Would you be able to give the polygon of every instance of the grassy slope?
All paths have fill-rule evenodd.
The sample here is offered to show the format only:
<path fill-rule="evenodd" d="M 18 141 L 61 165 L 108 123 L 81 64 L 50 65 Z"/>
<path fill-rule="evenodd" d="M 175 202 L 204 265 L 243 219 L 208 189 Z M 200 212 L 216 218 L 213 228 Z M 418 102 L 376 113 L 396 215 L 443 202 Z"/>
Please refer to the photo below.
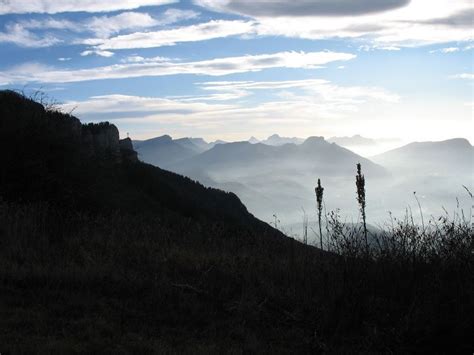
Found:
<path fill-rule="evenodd" d="M 448 257 L 430 260 L 387 258 L 376 261 L 350 257 L 339 258 L 293 241 L 250 216 L 234 195 L 206 188 L 182 177 L 144 164 L 110 164 L 100 159 L 89 161 L 72 145 L 66 129 L 59 129 L 54 117 L 64 120 L 66 116 L 45 112 L 29 101 L 8 93 L 0 93 L 2 161 L 0 215 L 0 347 L 2 352 L 169 352 L 209 353 L 234 352 L 300 353 L 335 352 L 434 352 L 472 350 L 470 335 L 473 310 L 472 259 Z M 54 131 L 49 124 L 38 126 L 38 119 L 56 122 Z"/>

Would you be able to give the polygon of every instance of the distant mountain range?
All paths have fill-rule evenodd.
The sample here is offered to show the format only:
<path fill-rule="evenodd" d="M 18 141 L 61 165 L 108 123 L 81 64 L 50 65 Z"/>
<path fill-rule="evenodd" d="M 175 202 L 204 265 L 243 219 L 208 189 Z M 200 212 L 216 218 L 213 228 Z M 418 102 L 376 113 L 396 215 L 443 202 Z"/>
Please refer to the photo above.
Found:
<path fill-rule="evenodd" d="M 351 136 L 340 136 L 342 137 L 335 136 L 327 139 L 328 142 L 337 144 L 344 147 L 365 146 L 370 146 L 383 144 L 391 142 L 398 142 L 398 139 L 376 139 L 364 137 L 359 134 Z M 277 134 L 273 134 L 266 139 L 261 141 L 253 136 L 247 141 L 253 144 L 259 143 L 276 146 L 290 143 L 295 144 L 302 144 L 305 140 L 304 138 L 296 137 L 282 137 Z"/>
<path fill-rule="evenodd" d="M 169 166 L 169 165 L 196 155 L 208 149 L 209 144 L 200 138 L 183 138 L 174 140 L 168 135 L 164 135 L 162 136 L 142 141 L 134 141 L 133 143 L 138 155 L 141 160 L 156 166 L 165 167 Z"/>
<path fill-rule="evenodd" d="M 297 218 L 293 215 L 301 213 L 300 207 L 310 209 L 314 202 L 314 185 L 317 178 L 322 178 L 326 184 L 349 186 L 353 176 L 356 164 L 360 162 L 364 168 L 364 173 L 371 178 L 380 178 L 388 175 L 384 168 L 353 152 L 336 144 L 325 141 L 323 137 L 310 137 L 300 144 L 288 143 L 281 145 L 269 145 L 261 143 L 238 142 L 216 145 L 212 148 L 204 152 L 167 166 L 170 170 L 190 177 L 212 187 L 234 192 L 242 199 L 249 210 L 260 218 L 268 222 L 273 213 L 285 216 L 290 219 Z"/>
<path fill-rule="evenodd" d="M 366 172 L 380 175 L 384 173 L 384 169 L 368 160 L 336 144 L 325 141 L 323 137 L 310 137 L 301 144 L 288 143 L 281 145 L 269 145 L 262 143 L 252 144 L 248 142 L 238 142 L 218 145 L 200 154 L 170 165 L 174 170 L 192 175 L 196 172 L 212 174 L 213 173 L 222 174 L 236 169 L 243 171 L 255 170 L 258 174 L 269 173 L 284 173 L 297 174 L 301 172 L 332 176 L 351 173 L 355 164 L 360 162 L 364 165 Z"/>
<path fill-rule="evenodd" d="M 218 140 L 209 143 L 201 138 L 184 138 L 174 139 L 167 134 L 162 136 L 141 141 L 137 140 L 133 141 L 134 146 L 141 160 L 162 167 L 170 167 L 177 163 L 195 156 L 213 148 L 217 145 L 234 144 L 243 144 L 244 142 L 227 142 L 222 140 Z M 247 142 L 251 144 L 258 144 L 277 147 L 288 144 L 299 145 L 305 142 L 305 139 L 296 137 L 283 137 L 276 134 L 274 134 L 261 141 L 252 136 Z M 375 145 L 375 141 L 370 139 L 358 136 L 352 137 L 334 137 L 327 141 L 336 143 L 340 146 L 344 146 L 362 142 L 367 145 L 372 141 Z"/>
<path fill-rule="evenodd" d="M 435 142 L 415 142 L 372 157 L 372 160 L 384 166 L 395 174 L 399 173 L 415 175 L 469 175 L 473 176 L 474 149 L 467 139 L 457 138 L 448 140 Z"/>
<path fill-rule="evenodd" d="M 306 139 L 295 137 L 282 137 L 277 134 L 273 134 L 266 139 L 260 142 L 263 144 L 274 146 L 278 146 L 286 144 L 299 144 L 303 143 Z"/>
<path fill-rule="evenodd" d="M 412 143 L 368 159 L 352 151 L 352 147 L 365 147 L 369 149 L 379 146 L 387 140 L 375 140 L 358 135 L 350 137 L 333 137 L 327 140 L 322 137 L 311 137 L 307 139 L 283 137 L 275 134 L 261 141 L 253 137 L 246 141 L 228 143 L 220 141 L 210 143 L 198 138 L 173 139 L 167 136 L 134 143 L 140 159 L 147 162 L 190 177 L 206 185 L 236 193 L 254 214 L 268 222 L 273 213 L 287 216 L 289 221 L 300 220 L 301 207 L 310 210 L 313 206 L 315 180 L 321 177 L 332 199 L 327 199 L 328 208 L 337 207 L 344 209 L 354 209 L 353 180 L 356 164 L 361 163 L 369 185 L 371 216 L 382 215 L 398 206 L 406 206 L 413 197 L 409 191 L 421 191 L 432 198 L 426 205 L 434 208 L 449 204 L 454 198 L 453 190 L 470 183 L 473 175 L 473 148 L 466 139 L 453 139 L 448 141 Z"/>

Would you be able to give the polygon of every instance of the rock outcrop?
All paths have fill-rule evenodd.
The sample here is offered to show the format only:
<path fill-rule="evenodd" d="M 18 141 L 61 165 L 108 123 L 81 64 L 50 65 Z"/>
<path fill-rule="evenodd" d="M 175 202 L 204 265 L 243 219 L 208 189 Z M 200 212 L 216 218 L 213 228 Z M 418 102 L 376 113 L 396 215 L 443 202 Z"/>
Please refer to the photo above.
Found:
<path fill-rule="evenodd" d="M 136 151 L 134 150 L 132 140 L 128 137 L 119 141 L 119 145 L 121 156 L 123 161 L 134 162 L 138 162 L 138 156 Z"/>
<path fill-rule="evenodd" d="M 120 162 L 121 158 L 119 140 L 119 132 L 116 126 L 107 122 L 96 124 L 91 123 L 82 126 L 82 131 L 81 144 L 86 155 L 101 158 L 106 158 L 111 159 L 116 162 Z"/>

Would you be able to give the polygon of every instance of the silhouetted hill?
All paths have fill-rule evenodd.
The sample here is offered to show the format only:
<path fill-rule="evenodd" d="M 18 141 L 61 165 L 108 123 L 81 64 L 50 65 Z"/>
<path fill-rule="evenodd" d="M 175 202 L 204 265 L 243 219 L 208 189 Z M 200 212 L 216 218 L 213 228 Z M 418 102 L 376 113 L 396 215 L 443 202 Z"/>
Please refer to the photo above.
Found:
<path fill-rule="evenodd" d="M 253 136 L 249 138 L 248 142 L 252 144 L 255 144 L 260 142 L 258 139 Z"/>
<path fill-rule="evenodd" d="M 208 143 L 206 142 L 201 138 L 182 138 L 173 140 L 176 144 L 177 143 L 182 146 L 188 148 L 198 154 L 203 152 L 210 148 Z"/>
<path fill-rule="evenodd" d="M 459 138 L 436 142 L 415 142 L 373 157 L 373 160 L 386 167 L 394 173 L 422 174 L 443 175 L 457 175 L 462 174 L 470 176 L 474 173 L 474 149 L 467 139 Z"/>
<path fill-rule="evenodd" d="M 262 174 L 268 172 L 276 175 L 281 172 L 293 171 L 293 174 L 313 173 L 326 176 L 352 174 L 355 163 L 362 163 L 367 174 L 376 175 L 382 175 L 386 172 L 382 167 L 338 145 L 329 143 L 321 137 L 310 137 L 301 144 L 297 145 L 291 143 L 275 146 L 260 143 L 240 142 L 216 145 L 211 149 L 192 158 L 170 165 L 170 169 L 183 173 L 194 174 L 200 172 L 217 173 L 235 169 L 248 171 L 253 169 L 255 174 Z"/>
<path fill-rule="evenodd" d="M 273 134 L 266 139 L 260 142 L 263 144 L 275 146 L 277 146 L 290 143 L 294 144 L 298 144 L 302 143 L 305 139 L 294 137 L 282 137 L 277 134 Z"/>
<path fill-rule="evenodd" d="M 207 143 L 201 138 L 187 138 L 173 139 L 168 135 L 162 136 L 146 140 L 135 142 L 135 147 L 141 160 L 159 167 L 166 167 L 173 164 L 203 152 L 212 147 L 212 144 Z"/>
<path fill-rule="evenodd" d="M 0 145 L 2 152 L 0 159 L 2 170 L 0 177 L 0 196 L 9 201 L 47 201 L 64 207 L 98 211 L 118 209 L 135 213 L 145 213 L 170 211 L 186 217 L 204 218 L 213 221 L 218 220 L 250 226 L 260 226 L 264 224 L 252 217 L 234 194 L 204 187 L 200 184 L 176 174 L 137 161 L 133 149 L 132 142 L 128 139 L 120 141 L 117 127 L 108 123 L 82 125 L 78 119 L 72 116 L 53 111 L 46 111 L 42 106 L 14 92 L 3 90 L 0 94 Z M 151 140 L 138 143 L 142 147 L 167 145 L 171 142 L 175 146 L 184 147 L 173 142 L 168 135 Z"/>

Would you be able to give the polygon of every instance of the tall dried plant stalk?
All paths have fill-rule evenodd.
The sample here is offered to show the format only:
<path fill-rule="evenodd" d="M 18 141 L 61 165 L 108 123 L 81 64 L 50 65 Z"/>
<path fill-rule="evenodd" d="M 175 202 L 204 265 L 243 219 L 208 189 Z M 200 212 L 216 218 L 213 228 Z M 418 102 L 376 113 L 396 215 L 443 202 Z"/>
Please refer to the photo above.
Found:
<path fill-rule="evenodd" d="M 319 226 L 320 246 L 321 250 L 323 250 L 322 231 L 321 221 L 322 211 L 323 205 L 322 207 L 324 189 L 321 185 L 321 183 L 320 179 L 318 179 L 317 186 L 315 189 L 317 205 L 318 221 Z"/>
<path fill-rule="evenodd" d="M 361 164 L 357 162 L 356 188 L 357 186 L 357 199 L 362 217 L 364 234 L 365 244 L 366 250 L 368 253 L 368 239 L 367 235 L 366 216 L 366 199 L 365 182 L 365 178 L 361 171 Z"/>

